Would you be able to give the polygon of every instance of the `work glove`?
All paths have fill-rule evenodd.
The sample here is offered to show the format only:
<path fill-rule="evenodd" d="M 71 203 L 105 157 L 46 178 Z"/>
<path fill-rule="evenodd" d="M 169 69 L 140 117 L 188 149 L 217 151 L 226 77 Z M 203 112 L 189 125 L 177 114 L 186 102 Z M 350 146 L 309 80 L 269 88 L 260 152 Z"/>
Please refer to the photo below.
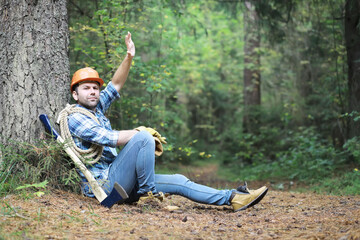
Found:
<path fill-rule="evenodd" d="M 136 128 L 135 129 L 135 130 L 140 131 L 146 131 L 150 133 L 154 138 L 155 142 L 155 155 L 157 156 L 161 156 L 163 152 L 163 148 L 162 144 L 166 144 L 166 138 L 161 136 L 157 131 L 153 129 L 148 127 L 141 126 Z"/>

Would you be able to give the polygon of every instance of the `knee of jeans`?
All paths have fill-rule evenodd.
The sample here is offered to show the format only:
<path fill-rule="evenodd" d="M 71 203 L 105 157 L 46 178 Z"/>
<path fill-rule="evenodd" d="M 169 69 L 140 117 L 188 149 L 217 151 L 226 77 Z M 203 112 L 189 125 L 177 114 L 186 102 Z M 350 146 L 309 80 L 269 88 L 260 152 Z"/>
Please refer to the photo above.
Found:
<path fill-rule="evenodd" d="M 153 137 L 149 132 L 145 131 L 142 131 L 138 132 L 135 136 L 139 138 L 145 143 L 152 145 L 156 146 L 155 145 L 155 142 Z"/>
<path fill-rule="evenodd" d="M 188 179 L 188 178 L 181 174 L 174 174 L 175 177 L 176 175 L 176 179 L 178 183 L 185 183 L 191 180 Z"/>

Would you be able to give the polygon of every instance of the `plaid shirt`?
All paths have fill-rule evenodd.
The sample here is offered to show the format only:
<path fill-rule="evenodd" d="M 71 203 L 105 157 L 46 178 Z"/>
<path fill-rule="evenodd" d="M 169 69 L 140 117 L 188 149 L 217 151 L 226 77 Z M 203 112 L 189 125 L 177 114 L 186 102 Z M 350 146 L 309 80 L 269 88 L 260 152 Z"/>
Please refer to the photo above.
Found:
<path fill-rule="evenodd" d="M 87 110 L 95 115 L 99 121 L 100 125 L 86 115 L 79 113 L 73 113 L 68 118 L 69 129 L 77 146 L 82 149 L 88 149 L 92 143 L 99 145 L 104 146 L 103 154 L 99 161 L 91 166 L 87 166 L 97 180 L 102 185 L 106 182 L 108 175 L 110 165 L 117 156 L 116 145 L 118 138 L 118 131 L 112 130 L 109 119 L 108 121 L 104 114 L 114 100 L 120 98 L 120 94 L 116 90 L 111 82 L 110 82 L 104 90 L 100 94 L 100 100 L 95 110 L 96 111 Z M 85 195 L 92 197 L 94 196 L 84 175 L 79 171 L 78 171 L 82 179 L 82 190 Z M 81 105 L 77 105 L 77 107 L 82 107 Z"/>

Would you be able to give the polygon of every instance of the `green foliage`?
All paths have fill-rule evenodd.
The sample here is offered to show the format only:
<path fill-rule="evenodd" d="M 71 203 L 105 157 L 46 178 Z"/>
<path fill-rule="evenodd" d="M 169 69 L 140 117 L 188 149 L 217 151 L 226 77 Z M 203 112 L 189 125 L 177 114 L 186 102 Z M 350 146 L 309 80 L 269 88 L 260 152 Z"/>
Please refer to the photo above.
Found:
<path fill-rule="evenodd" d="M 44 181 L 40 183 L 30 184 L 25 184 L 24 186 L 20 186 L 15 189 L 17 190 L 29 188 L 37 188 L 35 189 L 41 188 L 45 188 L 48 182 L 47 180 Z"/>
<path fill-rule="evenodd" d="M 109 80 L 125 54 L 125 46 L 122 38 L 128 30 L 132 33 L 133 39 L 136 45 L 137 56 L 134 60 L 130 75 L 125 87 L 122 91 L 122 100 L 113 104 L 109 116 L 114 128 L 127 129 L 142 125 L 154 127 L 172 141 L 170 149 L 176 152 L 170 153 L 169 160 L 175 159 L 179 160 L 190 157 L 189 151 L 183 154 L 186 144 L 198 138 L 204 139 L 205 136 L 210 139 L 218 134 L 217 126 L 223 128 L 223 124 L 230 121 L 226 116 L 236 109 L 236 104 L 241 98 L 242 89 L 238 84 L 238 77 L 241 73 L 241 69 L 236 66 L 237 61 L 241 63 L 240 52 L 242 41 L 232 37 L 234 31 L 243 31 L 238 22 L 241 18 L 232 20 L 223 12 L 219 14 L 208 14 L 217 7 L 217 2 L 208 2 L 203 6 L 193 3 L 187 5 L 170 3 L 162 1 L 145 2 L 131 1 L 122 5 L 115 1 L 102 1 L 97 6 L 81 4 L 84 14 L 80 14 L 73 8 L 69 10 L 70 15 L 71 47 L 70 56 L 72 72 L 76 69 L 85 66 L 92 66 L 96 68 L 105 80 Z M 221 41 L 208 41 L 207 36 Z M 229 100 L 234 103 L 230 105 L 226 104 Z M 217 54 L 221 48 L 221 57 Z M 223 83 L 219 83 L 218 79 L 223 79 Z M 229 95 L 229 88 L 234 90 Z M 199 149 L 199 153 L 207 149 Z"/>
<path fill-rule="evenodd" d="M 243 159 L 230 163 L 237 175 L 237 181 L 248 180 L 288 181 L 293 181 L 310 185 L 310 189 L 323 193 L 342 194 L 353 195 L 359 193 L 360 183 L 358 167 L 349 172 L 348 164 L 352 156 L 358 160 L 359 148 L 359 142 L 357 138 L 353 138 L 346 143 L 343 150 L 334 148 L 334 146 L 321 138 L 314 128 L 308 127 L 300 127 L 297 132 L 289 131 L 286 137 L 278 138 L 282 141 L 275 140 L 274 136 L 279 136 L 279 129 L 272 131 L 262 131 L 257 135 L 244 135 L 242 146 L 246 143 L 247 151 L 243 149 L 237 157 Z M 269 160 L 268 151 L 263 149 L 272 143 L 274 153 L 276 154 L 275 159 Z M 243 162 L 251 156 L 252 161 L 251 165 L 237 164 Z M 262 136 L 266 134 L 269 138 Z M 269 140 L 273 137 L 273 141 Z"/>
<path fill-rule="evenodd" d="M 108 115 L 115 129 L 131 129 L 141 125 L 153 127 L 169 140 L 164 153 L 157 163 L 189 163 L 199 160 L 207 161 L 209 156 L 234 169 L 246 169 L 244 174 L 250 178 L 286 178 L 311 183 L 335 174 L 343 166 L 350 162 L 359 163 L 360 148 L 357 139 L 351 139 L 341 148 L 342 142 L 336 139 L 346 136 L 333 136 L 334 130 L 344 133 L 348 125 L 348 117 L 357 120 L 358 116 L 355 112 L 346 115 L 347 104 L 347 75 L 346 48 L 344 43 L 343 0 L 315 1 L 310 4 L 306 1 L 257 1 L 256 5 L 261 27 L 261 47 L 257 50 L 261 55 L 261 106 L 250 108 L 255 117 L 254 126 L 260 126 L 256 134 L 244 133 L 243 126 L 244 108 L 243 104 L 244 36 L 243 18 L 245 9 L 242 2 L 212 1 L 165 1 L 161 0 L 141 1 L 104 1 L 69 3 L 70 27 L 70 54 L 71 72 L 85 66 L 95 67 L 106 82 L 110 80 L 126 53 L 123 36 L 130 30 L 136 46 L 136 53 L 129 77 L 121 93 L 121 99 L 113 104 Z M 329 142 L 338 142 L 335 149 Z"/>
<path fill-rule="evenodd" d="M 347 171 L 342 174 L 338 177 L 332 178 L 325 178 L 323 179 L 314 186 L 311 189 L 319 193 L 328 193 L 336 195 L 358 195 L 360 191 L 360 174 L 359 170 L 356 168 L 351 171 Z"/>
<path fill-rule="evenodd" d="M 300 181 L 306 181 L 310 183 L 314 183 L 333 174 L 339 166 L 343 164 L 346 159 L 346 156 L 336 150 L 332 145 L 321 139 L 319 135 L 311 128 L 303 128 L 292 136 L 293 140 L 291 148 L 281 156 L 278 162 L 280 170 L 281 168 L 284 174 L 282 177 L 286 176 L 290 179 L 296 179 Z"/>
<path fill-rule="evenodd" d="M 353 158 L 355 163 L 360 164 L 360 141 L 358 137 L 354 137 L 354 138 L 348 140 L 344 145 L 344 149 L 346 149 L 350 153 Z"/>
<path fill-rule="evenodd" d="M 33 193 L 36 196 L 40 197 L 45 194 L 44 192 L 39 190 L 39 188 L 43 188 L 45 189 L 48 182 L 46 179 L 45 181 L 44 181 L 40 183 L 30 184 L 26 184 L 22 186 L 17 187 L 16 190 L 27 189 L 36 189 L 37 191 Z"/>
<path fill-rule="evenodd" d="M 256 7 L 260 20 L 261 47 L 257 50 L 261 56 L 261 106 L 250 108 L 255 117 L 254 126 L 260 126 L 255 133 L 245 133 L 243 127 L 244 108 L 243 103 L 244 38 L 249 34 L 244 31 L 244 9 L 242 1 L 169 1 L 161 0 L 139 1 L 102 0 L 98 1 L 69 1 L 70 61 L 71 72 L 86 66 L 95 67 L 105 82 L 109 82 L 125 55 L 126 49 L 123 38 L 129 30 L 136 45 L 136 53 L 128 79 L 121 93 L 121 100 L 114 103 L 108 113 L 114 129 L 131 129 L 141 125 L 153 127 L 169 140 L 164 147 L 165 153 L 159 159 L 158 163 L 189 163 L 199 160 L 207 161 L 212 158 L 235 171 L 242 171 L 241 178 L 253 179 L 282 178 L 313 184 L 342 174 L 345 164 L 360 164 L 360 146 L 358 138 L 349 139 L 343 147 L 330 145 L 333 130 L 338 128 L 345 133 L 349 119 L 356 121 L 360 118 L 357 112 L 346 113 L 348 104 L 346 48 L 344 43 L 343 4 L 342 0 L 316 1 L 256 1 Z M 15 191 L 16 187 L 32 188 L 48 180 L 50 186 L 61 188 L 78 189 L 78 175 L 70 162 L 61 153 L 61 146 L 40 142 L 36 145 L 13 143 L 1 145 L 0 180 L 0 194 Z M 358 172 L 345 172 L 343 180 L 357 184 L 356 177 Z M 334 183 L 328 180 L 329 186 Z"/>
<path fill-rule="evenodd" d="M 62 155 L 62 147 L 58 144 L 54 142 L 50 143 L 45 141 L 41 141 L 36 144 L 32 145 L 33 144 L 14 142 L 9 142 L 5 145 L 0 145 L 0 151 L 2 154 L 0 165 L 0 195 L 22 189 L 28 190 L 35 189 L 35 195 L 39 195 L 43 194 L 38 188 L 44 188 L 48 185 L 52 187 L 66 189 L 75 191 L 79 191 L 79 177 L 71 161 Z"/>

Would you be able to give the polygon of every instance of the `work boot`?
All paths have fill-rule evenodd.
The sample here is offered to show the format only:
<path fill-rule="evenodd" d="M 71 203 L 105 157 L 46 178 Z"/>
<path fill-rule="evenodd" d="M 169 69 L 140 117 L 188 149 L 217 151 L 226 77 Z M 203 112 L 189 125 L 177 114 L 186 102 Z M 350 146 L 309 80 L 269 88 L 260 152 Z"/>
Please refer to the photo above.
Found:
<path fill-rule="evenodd" d="M 244 210 L 255 205 L 256 204 L 261 201 L 261 200 L 266 194 L 268 190 L 267 187 L 264 186 L 256 190 L 249 190 L 249 194 L 243 194 L 239 193 L 236 191 L 233 192 L 230 199 L 231 204 L 233 207 L 234 211 Z"/>
<path fill-rule="evenodd" d="M 244 193 L 250 193 L 250 191 L 247 186 L 247 182 L 245 180 L 244 185 L 241 185 L 237 187 L 236 191 Z"/>
<path fill-rule="evenodd" d="M 152 199 L 157 199 L 162 202 L 164 198 L 164 194 L 163 192 L 153 193 L 150 191 L 146 193 L 141 196 L 140 195 L 139 202 L 147 201 L 145 200 Z"/>

